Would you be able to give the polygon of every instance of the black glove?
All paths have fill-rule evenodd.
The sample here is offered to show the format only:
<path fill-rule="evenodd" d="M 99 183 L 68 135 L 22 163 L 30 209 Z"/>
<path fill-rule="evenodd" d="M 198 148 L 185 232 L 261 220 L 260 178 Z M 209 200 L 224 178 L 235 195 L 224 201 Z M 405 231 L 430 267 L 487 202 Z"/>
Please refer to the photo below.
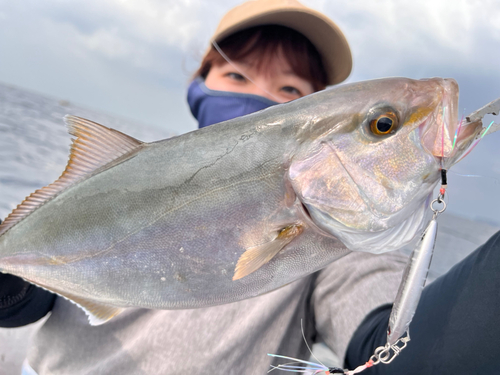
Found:
<path fill-rule="evenodd" d="M 0 273 L 0 327 L 17 327 L 29 324 L 38 320 L 47 314 L 52 309 L 56 295 L 49 292 L 25 281 L 21 278 L 13 275 Z"/>

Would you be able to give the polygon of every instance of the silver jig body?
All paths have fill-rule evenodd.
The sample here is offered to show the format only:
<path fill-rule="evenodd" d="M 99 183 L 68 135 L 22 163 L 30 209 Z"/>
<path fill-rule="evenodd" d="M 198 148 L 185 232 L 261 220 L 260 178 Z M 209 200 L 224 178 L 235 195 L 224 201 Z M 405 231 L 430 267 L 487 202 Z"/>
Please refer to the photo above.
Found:
<path fill-rule="evenodd" d="M 444 200 L 444 194 L 446 187 L 446 170 L 442 169 L 442 185 L 439 196 L 431 202 L 430 207 L 434 213 L 432 218 L 423 232 L 411 255 L 408 263 L 403 274 L 402 280 L 392 309 L 387 330 L 387 345 L 394 345 L 408 330 L 414 315 L 426 281 L 434 250 L 437 236 L 438 224 L 436 219 L 439 214 L 445 211 L 446 207 Z M 437 203 L 442 205 L 441 209 L 433 207 Z"/>
<path fill-rule="evenodd" d="M 408 263 L 405 269 L 401 283 L 391 312 L 387 333 L 387 343 L 392 346 L 408 329 L 416 309 L 427 278 L 427 276 L 434 250 L 438 226 L 436 219 L 433 217 L 428 224 L 411 255 Z"/>

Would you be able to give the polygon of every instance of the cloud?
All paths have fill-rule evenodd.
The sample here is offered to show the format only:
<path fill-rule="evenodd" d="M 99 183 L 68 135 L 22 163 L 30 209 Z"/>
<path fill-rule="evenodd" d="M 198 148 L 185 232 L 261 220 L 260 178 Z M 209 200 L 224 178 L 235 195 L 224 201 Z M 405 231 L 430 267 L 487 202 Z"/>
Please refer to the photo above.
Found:
<path fill-rule="evenodd" d="M 494 48 L 500 41 L 499 25 L 500 13 L 500 5 L 491 1 L 470 2 L 453 0 L 406 2 L 388 0 L 372 1 L 354 1 L 344 2 L 321 0 L 308 2 L 308 4 L 322 10 L 341 26 L 350 42 L 355 58 L 356 69 L 364 76 L 387 76 L 394 72 L 417 71 L 420 64 L 429 67 L 445 64 L 452 68 L 463 67 L 473 63 L 489 70 L 497 69 L 500 53 L 500 48 Z M 482 55 L 488 53 L 492 57 L 487 61 L 475 61 L 479 51 Z"/>
<path fill-rule="evenodd" d="M 56 44 L 59 49 L 75 54 L 107 59 L 111 61 L 123 61 L 139 69 L 154 71 L 159 74 L 171 72 L 174 65 L 179 63 L 165 64 L 164 58 L 164 50 L 180 52 L 186 52 L 190 47 L 189 42 L 195 38 L 200 24 L 199 17 L 193 17 L 193 11 L 198 8 L 197 1 L 120 1 L 116 0 L 104 1 L 91 0 L 87 1 L 75 0 L 71 2 L 56 1 L 36 2 L 32 1 L 29 8 L 23 2 L 15 2 L 3 13 L 11 22 L 15 20 L 25 27 L 24 31 L 18 28 L 16 38 L 37 41 L 42 45 L 42 38 L 46 41 L 50 41 L 48 48 L 55 50 L 50 44 Z M 31 34 L 36 32 L 38 36 Z"/>

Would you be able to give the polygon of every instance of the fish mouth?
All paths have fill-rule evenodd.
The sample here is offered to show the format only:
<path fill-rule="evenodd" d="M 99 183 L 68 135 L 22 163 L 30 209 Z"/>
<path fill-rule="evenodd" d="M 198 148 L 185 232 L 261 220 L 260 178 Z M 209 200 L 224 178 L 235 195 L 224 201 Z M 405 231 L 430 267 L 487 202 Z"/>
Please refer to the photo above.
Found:
<path fill-rule="evenodd" d="M 473 145 L 474 140 L 478 138 L 481 133 L 482 129 L 482 121 L 472 123 L 467 123 L 464 125 L 458 124 L 457 132 L 454 150 L 455 152 L 449 158 L 445 158 L 443 162 L 443 167 L 447 169 L 451 168 L 454 164 L 458 163 L 461 159 L 467 155 L 474 146 Z"/>
<path fill-rule="evenodd" d="M 452 128 L 454 131 L 452 135 L 447 135 L 443 137 L 443 132 L 437 135 L 434 144 L 439 143 L 442 145 L 433 149 L 428 147 L 424 139 L 429 138 L 426 129 L 431 126 L 428 124 L 433 122 L 429 117 L 419 127 L 420 134 L 424 134 L 422 137 L 422 146 L 427 150 L 429 154 L 432 154 L 442 169 L 449 169 L 466 155 L 468 154 L 468 151 L 473 142 L 479 135 L 482 129 L 482 122 L 467 123 L 463 119 L 455 124 Z"/>
<path fill-rule="evenodd" d="M 458 122 L 458 86 L 455 80 L 451 79 L 445 79 L 440 82 L 441 89 L 439 103 L 436 107 L 418 127 L 422 145 L 425 150 L 436 158 L 442 168 L 448 168 L 457 162 L 462 155 L 468 148 L 481 129 L 482 124 L 480 121 L 474 123 L 464 122 L 464 117 Z"/>

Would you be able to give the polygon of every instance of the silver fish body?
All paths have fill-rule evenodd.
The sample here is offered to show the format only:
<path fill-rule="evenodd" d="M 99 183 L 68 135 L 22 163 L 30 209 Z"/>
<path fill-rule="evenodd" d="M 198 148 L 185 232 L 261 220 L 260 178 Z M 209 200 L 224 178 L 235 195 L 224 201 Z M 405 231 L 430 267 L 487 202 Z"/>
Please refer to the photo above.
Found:
<path fill-rule="evenodd" d="M 35 193 L 14 211 L 0 227 L 0 271 L 16 275 L 76 302 L 89 313 L 94 324 L 103 322 L 130 306 L 160 309 L 178 309 L 211 306 L 236 301 L 266 293 L 322 268 L 352 250 L 378 253 L 395 249 L 410 241 L 421 228 L 426 200 L 439 179 L 441 157 L 455 158 L 467 148 L 476 133 L 475 126 L 462 130 L 457 147 L 450 148 L 457 122 L 458 85 L 452 80 L 434 79 L 417 81 L 403 78 L 391 78 L 344 85 L 250 115 L 162 141 L 146 144 L 82 119 L 69 118 L 70 131 L 77 136 L 67 170 L 56 183 Z M 394 129 L 383 135 L 373 134 L 373 124 L 381 115 L 395 119 Z"/>

